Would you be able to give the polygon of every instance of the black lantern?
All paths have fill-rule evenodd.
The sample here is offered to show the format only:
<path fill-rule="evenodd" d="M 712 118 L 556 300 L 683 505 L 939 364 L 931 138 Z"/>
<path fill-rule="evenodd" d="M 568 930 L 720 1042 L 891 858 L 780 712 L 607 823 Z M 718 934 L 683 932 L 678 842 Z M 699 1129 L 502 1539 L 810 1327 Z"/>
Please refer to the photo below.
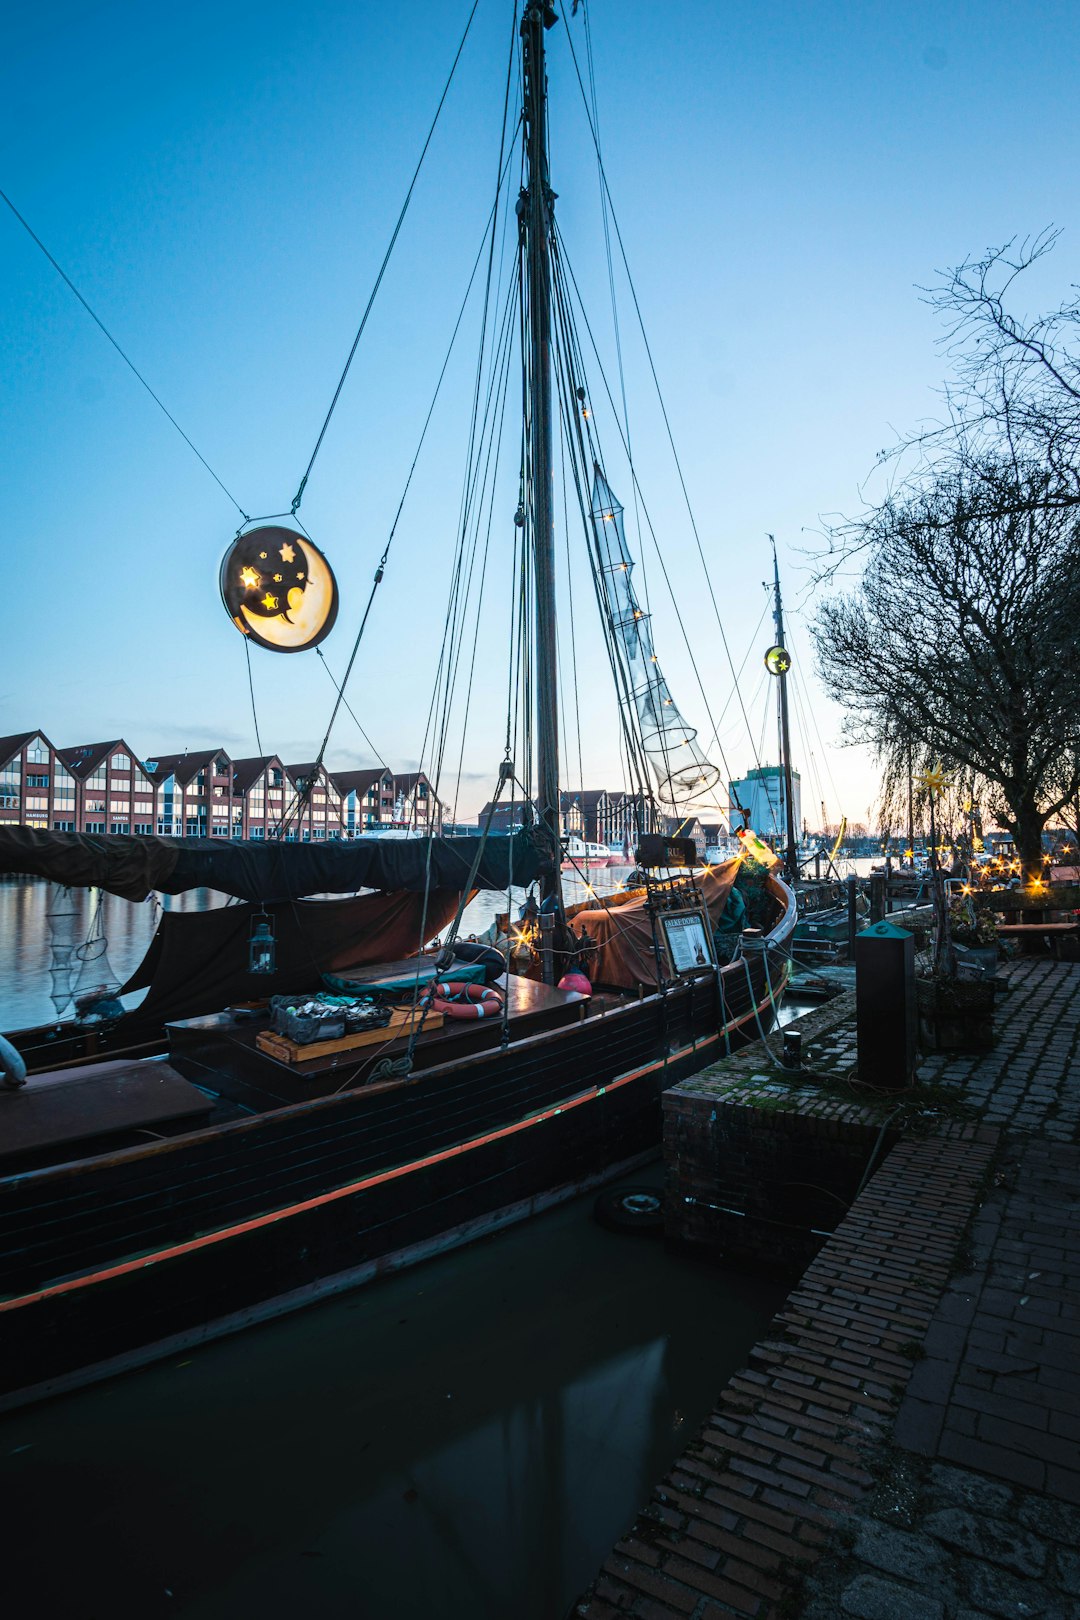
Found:
<path fill-rule="evenodd" d="M 279 652 L 301 651 L 318 645 L 332 630 L 338 610 L 337 584 L 329 564 L 317 546 L 297 531 L 279 526 L 261 526 L 236 537 L 221 563 L 220 586 L 224 606 L 238 629 L 262 647 Z"/>
<path fill-rule="evenodd" d="M 265 912 L 261 912 L 253 918 L 249 946 L 249 971 L 254 974 L 273 974 L 276 966 L 276 942 L 271 919 Z"/>

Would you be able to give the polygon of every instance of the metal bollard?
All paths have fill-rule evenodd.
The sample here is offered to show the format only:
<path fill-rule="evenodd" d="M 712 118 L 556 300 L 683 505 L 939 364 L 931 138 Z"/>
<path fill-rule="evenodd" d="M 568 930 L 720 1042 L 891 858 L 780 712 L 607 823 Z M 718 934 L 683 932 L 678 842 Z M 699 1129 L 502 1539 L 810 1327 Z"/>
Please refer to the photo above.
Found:
<path fill-rule="evenodd" d="M 917 1015 L 914 964 L 914 936 L 885 920 L 861 932 L 855 948 L 856 985 L 856 1018 L 859 1080 L 881 1091 L 905 1090 L 913 1081 L 916 1063 Z"/>

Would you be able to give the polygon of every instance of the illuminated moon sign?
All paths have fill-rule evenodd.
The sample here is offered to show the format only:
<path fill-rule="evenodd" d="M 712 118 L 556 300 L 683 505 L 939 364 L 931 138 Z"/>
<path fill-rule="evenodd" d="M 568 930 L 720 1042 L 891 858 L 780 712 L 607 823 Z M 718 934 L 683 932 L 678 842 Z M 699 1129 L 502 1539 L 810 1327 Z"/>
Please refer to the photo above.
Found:
<path fill-rule="evenodd" d="M 338 611 L 337 585 L 327 559 L 311 541 L 290 528 L 265 525 L 248 531 L 233 542 L 221 563 L 220 588 L 227 611 L 239 630 L 260 645 L 272 651 L 295 652 L 314 647 L 330 633 Z"/>
<path fill-rule="evenodd" d="M 770 674 L 777 676 L 787 673 L 791 666 L 791 656 L 787 649 L 781 646 L 775 645 L 768 649 L 764 657 L 766 667 Z"/>

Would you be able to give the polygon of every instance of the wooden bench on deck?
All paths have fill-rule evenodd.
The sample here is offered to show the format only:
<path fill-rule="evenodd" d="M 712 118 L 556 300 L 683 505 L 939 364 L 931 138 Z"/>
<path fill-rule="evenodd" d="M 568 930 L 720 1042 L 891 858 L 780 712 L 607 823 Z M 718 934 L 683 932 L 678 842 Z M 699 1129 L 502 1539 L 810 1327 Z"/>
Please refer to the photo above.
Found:
<path fill-rule="evenodd" d="M 165 1062 L 154 1060 L 135 1061 L 115 1060 L 35 1074 L 18 1090 L 0 1090 L 0 1159 L 73 1145 L 95 1138 L 153 1126 L 168 1121 L 207 1115 L 213 1107 L 212 1101 Z"/>

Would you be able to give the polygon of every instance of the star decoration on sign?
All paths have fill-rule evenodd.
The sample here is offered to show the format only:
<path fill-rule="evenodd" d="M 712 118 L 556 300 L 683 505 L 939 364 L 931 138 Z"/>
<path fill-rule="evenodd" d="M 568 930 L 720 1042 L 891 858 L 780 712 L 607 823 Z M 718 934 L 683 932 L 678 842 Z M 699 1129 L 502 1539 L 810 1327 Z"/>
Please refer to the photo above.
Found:
<path fill-rule="evenodd" d="M 269 611 L 278 608 L 278 598 L 272 595 L 268 592 L 262 600 L 262 606 Z"/>
<path fill-rule="evenodd" d="M 290 543 L 285 543 L 280 547 L 279 554 L 283 562 L 293 562 L 295 559 L 295 549 Z"/>
<path fill-rule="evenodd" d="M 252 589 L 257 588 L 260 583 L 260 577 L 257 571 L 250 567 L 246 567 L 241 570 L 240 577 L 241 584 L 247 589 Z"/>

